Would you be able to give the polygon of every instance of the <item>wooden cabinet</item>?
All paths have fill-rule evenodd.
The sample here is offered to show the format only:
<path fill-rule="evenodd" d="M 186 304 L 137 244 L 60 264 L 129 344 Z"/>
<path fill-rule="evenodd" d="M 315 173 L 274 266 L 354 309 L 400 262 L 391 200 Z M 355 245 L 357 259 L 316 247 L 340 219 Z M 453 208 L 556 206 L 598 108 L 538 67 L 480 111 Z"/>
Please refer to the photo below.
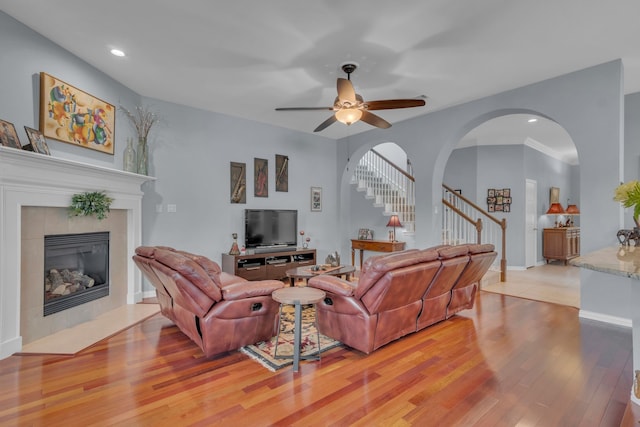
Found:
<path fill-rule="evenodd" d="M 543 255 L 547 263 L 552 259 L 563 260 L 566 266 L 568 260 L 580 256 L 580 227 L 559 227 L 557 228 L 545 228 L 543 231 Z"/>
<path fill-rule="evenodd" d="M 286 278 L 286 271 L 292 268 L 308 265 L 316 265 L 316 253 L 315 249 L 303 249 L 281 252 L 273 252 L 256 254 L 236 255 L 222 254 L 222 271 L 242 277 L 248 280 L 281 279 Z"/>

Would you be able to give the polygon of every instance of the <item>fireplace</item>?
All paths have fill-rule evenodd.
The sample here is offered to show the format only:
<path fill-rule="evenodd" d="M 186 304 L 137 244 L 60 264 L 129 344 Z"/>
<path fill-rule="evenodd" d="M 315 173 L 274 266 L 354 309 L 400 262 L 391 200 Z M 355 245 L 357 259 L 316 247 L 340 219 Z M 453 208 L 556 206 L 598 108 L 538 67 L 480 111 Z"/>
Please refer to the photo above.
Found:
<path fill-rule="evenodd" d="M 127 304 L 133 304 L 142 300 L 143 295 L 141 274 L 131 259 L 136 247 L 141 245 L 143 184 L 151 182 L 156 178 L 120 171 L 107 166 L 102 166 L 0 146 L 0 360 L 22 350 L 22 345 L 95 319 L 103 314 Z M 75 233 L 86 233 L 110 231 L 109 295 L 48 316 L 43 316 L 44 236 Z M 102 189 L 114 200 L 107 218 L 99 221 L 94 217 L 68 217 L 68 206 L 73 195 L 85 191 L 95 191 Z"/>
<path fill-rule="evenodd" d="M 109 232 L 96 232 L 55 235 L 44 236 L 44 317 L 109 295 Z"/>

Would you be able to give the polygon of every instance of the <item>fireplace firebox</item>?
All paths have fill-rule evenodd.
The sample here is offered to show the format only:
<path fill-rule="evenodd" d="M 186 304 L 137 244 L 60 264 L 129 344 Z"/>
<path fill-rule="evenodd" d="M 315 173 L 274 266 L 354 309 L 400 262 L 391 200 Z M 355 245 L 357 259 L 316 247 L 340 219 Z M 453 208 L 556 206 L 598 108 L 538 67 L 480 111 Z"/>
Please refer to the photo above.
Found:
<path fill-rule="evenodd" d="M 45 255 L 44 272 L 44 317 L 109 295 L 109 232 L 51 235 L 44 237 L 44 251 Z"/>

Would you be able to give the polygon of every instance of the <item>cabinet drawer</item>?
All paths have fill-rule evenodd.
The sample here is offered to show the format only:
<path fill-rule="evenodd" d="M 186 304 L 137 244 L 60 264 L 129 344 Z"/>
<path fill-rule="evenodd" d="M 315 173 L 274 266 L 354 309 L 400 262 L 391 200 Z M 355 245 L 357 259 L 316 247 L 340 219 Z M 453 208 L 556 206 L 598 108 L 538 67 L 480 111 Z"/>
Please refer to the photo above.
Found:
<path fill-rule="evenodd" d="M 278 264 L 270 264 L 266 266 L 266 276 L 271 279 L 280 279 L 286 277 L 286 271 L 292 267 L 292 263 L 282 263 Z"/>
<path fill-rule="evenodd" d="M 263 265 L 261 266 L 257 266 L 242 268 L 237 268 L 236 275 L 244 278 L 248 280 L 264 280 L 267 276 L 267 267 Z"/>

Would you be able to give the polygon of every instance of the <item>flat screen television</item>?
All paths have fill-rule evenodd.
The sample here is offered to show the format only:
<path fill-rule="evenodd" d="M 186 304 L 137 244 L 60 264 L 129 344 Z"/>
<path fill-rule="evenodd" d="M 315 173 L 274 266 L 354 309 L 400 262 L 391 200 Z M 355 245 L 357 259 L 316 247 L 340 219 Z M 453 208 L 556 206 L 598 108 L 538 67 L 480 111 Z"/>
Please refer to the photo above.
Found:
<path fill-rule="evenodd" d="M 297 245 L 297 210 L 257 209 L 245 209 L 245 248 L 250 249 L 268 251 L 281 249 L 286 250 Z"/>

